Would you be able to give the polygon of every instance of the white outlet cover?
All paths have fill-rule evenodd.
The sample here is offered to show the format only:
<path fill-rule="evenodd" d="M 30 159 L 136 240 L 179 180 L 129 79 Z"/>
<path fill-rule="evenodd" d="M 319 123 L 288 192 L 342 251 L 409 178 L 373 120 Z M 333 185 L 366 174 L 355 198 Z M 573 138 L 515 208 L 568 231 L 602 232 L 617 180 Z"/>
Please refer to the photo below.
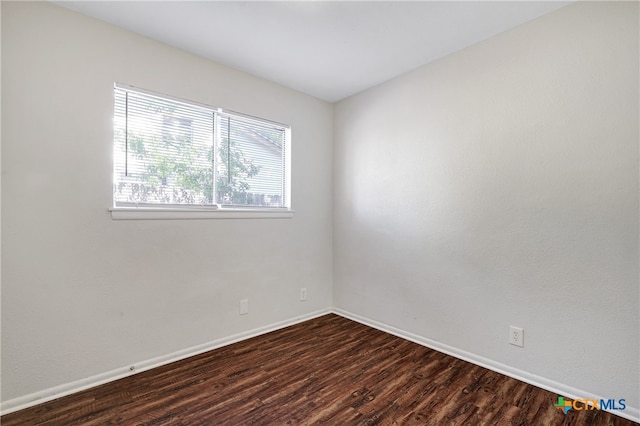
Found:
<path fill-rule="evenodd" d="M 248 306 L 248 299 L 245 299 L 240 301 L 239 314 L 241 315 L 248 314 L 249 307 Z"/>
<path fill-rule="evenodd" d="M 518 327 L 510 326 L 509 329 L 509 343 L 516 346 L 523 347 L 524 345 L 524 331 L 523 329 Z"/>

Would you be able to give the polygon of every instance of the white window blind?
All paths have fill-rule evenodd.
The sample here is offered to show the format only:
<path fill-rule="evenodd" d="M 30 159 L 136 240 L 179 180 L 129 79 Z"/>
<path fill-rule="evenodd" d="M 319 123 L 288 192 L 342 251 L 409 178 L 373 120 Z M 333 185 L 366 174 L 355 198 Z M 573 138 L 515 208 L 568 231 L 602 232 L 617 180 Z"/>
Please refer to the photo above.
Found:
<path fill-rule="evenodd" d="M 289 208 L 287 192 L 287 145 L 289 137 L 289 127 L 268 121 L 168 97 L 120 85 L 115 85 L 114 146 L 114 207 L 138 207 L 223 208 L 227 207 L 248 208 Z"/>

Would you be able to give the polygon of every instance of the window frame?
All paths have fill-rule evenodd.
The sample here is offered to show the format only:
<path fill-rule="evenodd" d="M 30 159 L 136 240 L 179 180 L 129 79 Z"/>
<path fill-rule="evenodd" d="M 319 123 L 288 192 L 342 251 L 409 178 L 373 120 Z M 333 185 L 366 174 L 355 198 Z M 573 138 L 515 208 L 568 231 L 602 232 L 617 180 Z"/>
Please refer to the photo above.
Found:
<path fill-rule="evenodd" d="M 291 206 L 291 127 L 275 121 L 209 105 L 202 103 L 156 92 L 129 85 L 115 82 L 113 87 L 114 98 L 116 89 L 135 92 L 209 110 L 216 116 L 216 121 L 222 116 L 231 116 L 276 126 L 284 130 L 283 155 L 283 168 L 284 178 L 282 194 L 284 207 L 276 207 L 227 205 L 216 204 L 206 205 L 140 203 L 116 202 L 115 195 L 112 191 L 112 206 L 108 209 L 113 220 L 150 220 L 183 219 L 265 219 L 292 218 L 294 212 Z M 111 163 L 113 172 L 112 185 L 116 185 L 116 177 L 115 170 L 116 160 L 114 156 Z M 218 155 L 220 142 L 216 136 L 214 140 L 214 156 Z M 214 162 L 212 171 L 214 184 L 214 190 L 217 175 L 216 162 Z M 115 129 L 111 139 L 112 147 L 115 148 Z M 113 107 L 113 118 L 116 118 L 115 101 Z"/>

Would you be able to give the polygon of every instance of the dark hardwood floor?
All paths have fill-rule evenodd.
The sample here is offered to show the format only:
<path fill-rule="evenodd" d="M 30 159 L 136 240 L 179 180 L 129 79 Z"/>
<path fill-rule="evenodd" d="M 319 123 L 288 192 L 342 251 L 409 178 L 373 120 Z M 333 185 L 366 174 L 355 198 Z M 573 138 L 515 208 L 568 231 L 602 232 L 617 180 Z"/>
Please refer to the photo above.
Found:
<path fill-rule="evenodd" d="M 570 410 L 566 415 L 554 408 L 558 395 L 396 337 L 335 315 L 331 314 L 209 352 L 1 417 L 2 426 L 23 425 L 306 425 L 312 424 L 345 425 L 630 425 L 637 424 L 606 412 L 595 410 L 584 411 Z"/>

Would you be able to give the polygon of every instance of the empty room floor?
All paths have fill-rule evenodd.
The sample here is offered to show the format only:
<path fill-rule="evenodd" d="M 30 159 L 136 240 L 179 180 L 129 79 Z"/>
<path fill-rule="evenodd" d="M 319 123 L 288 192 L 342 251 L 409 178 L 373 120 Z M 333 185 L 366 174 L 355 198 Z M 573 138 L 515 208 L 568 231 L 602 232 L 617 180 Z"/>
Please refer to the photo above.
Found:
<path fill-rule="evenodd" d="M 4 416 L 0 419 L 3 426 L 24 425 L 299 425 L 317 424 L 338 425 L 631 425 L 637 424 L 604 411 L 592 410 L 571 410 L 566 414 L 554 408 L 558 395 L 336 315 L 330 314 L 221 348 Z"/>

